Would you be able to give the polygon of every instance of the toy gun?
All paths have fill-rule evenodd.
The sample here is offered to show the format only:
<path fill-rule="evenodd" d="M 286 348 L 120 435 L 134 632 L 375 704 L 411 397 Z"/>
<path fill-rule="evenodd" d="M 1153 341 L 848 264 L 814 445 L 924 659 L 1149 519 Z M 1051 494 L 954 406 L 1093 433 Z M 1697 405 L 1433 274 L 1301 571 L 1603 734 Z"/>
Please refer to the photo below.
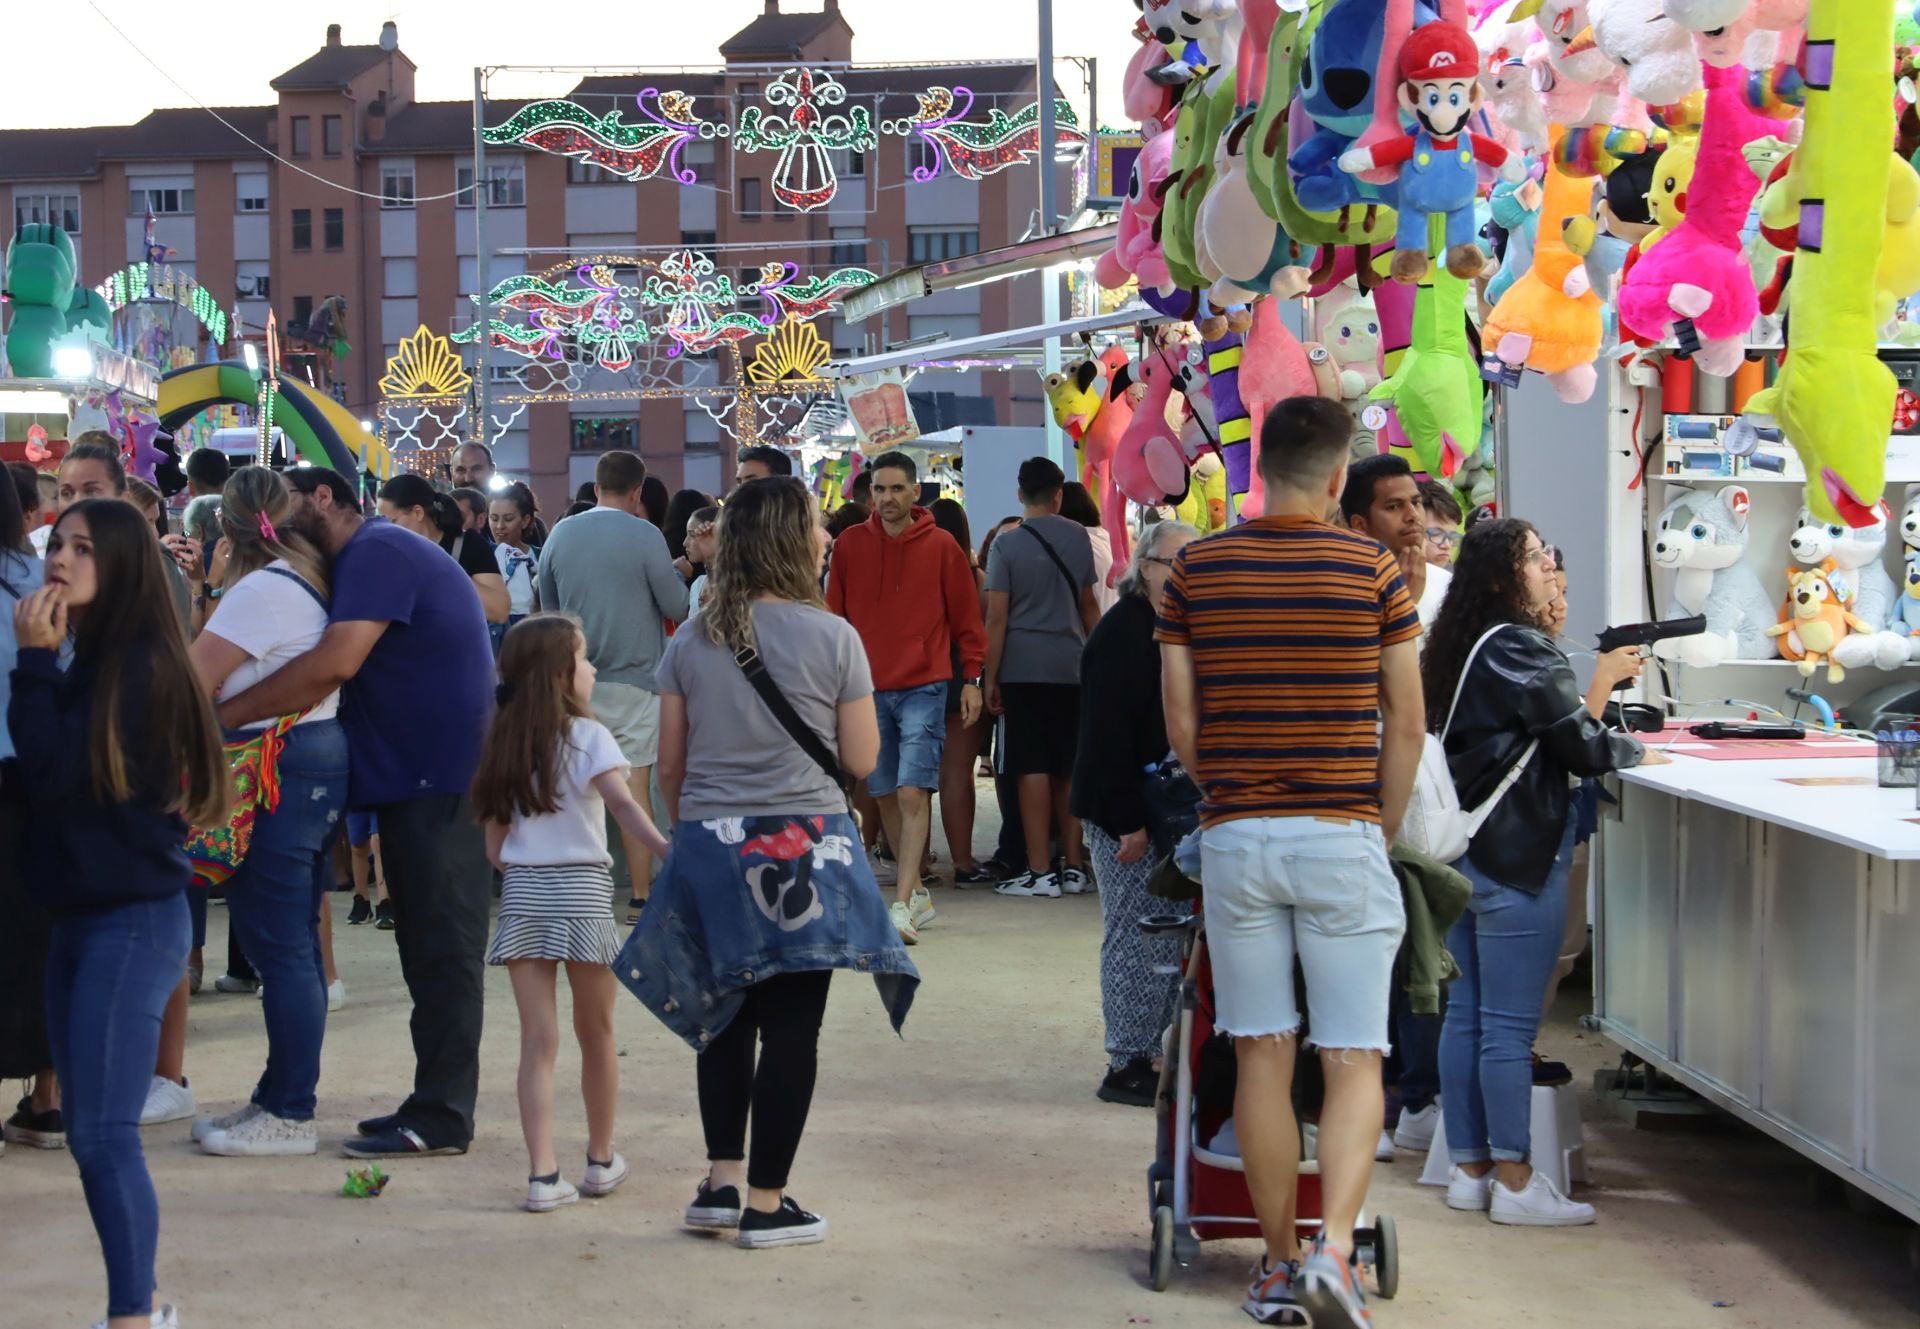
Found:
<path fill-rule="evenodd" d="M 1696 635 L 1707 631 L 1707 620 L 1703 615 L 1686 618 L 1607 627 L 1599 634 L 1597 650 L 1602 654 L 1631 645 L 1649 647 L 1662 640 Z M 1615 685 L 1615 691 L 1622 690 L 1631 685 L 1626 679 Z"/>

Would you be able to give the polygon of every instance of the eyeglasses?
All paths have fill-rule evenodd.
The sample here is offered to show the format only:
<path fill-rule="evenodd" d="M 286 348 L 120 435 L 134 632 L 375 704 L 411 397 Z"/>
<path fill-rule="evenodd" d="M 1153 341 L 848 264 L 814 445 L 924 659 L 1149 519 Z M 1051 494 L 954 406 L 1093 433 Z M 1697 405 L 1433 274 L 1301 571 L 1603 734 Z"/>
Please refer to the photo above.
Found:
<path fill-rule="evenodd" d="M 1439 527 L 1427 527 L 1425 534 L 1429 543 L 1451 546 L 1456 545 L 1462 540 L 1462 534 L 1458 530 Z"/>
<path fill-rule="evenodd" d="M 1145 556 L 1142 561 L 1146 563 L 1150 563 L 1164 566 L 1171 569 L 1176 566 L 1176 560 L 1169 558 L 1157 556 Z"/>
<path fill-rule="evenodd" d="M 1549 546 L 1527 552 L 1525 561 L 1528 565 L 1550 571 L 1556 569 L 1555 551 Z"/>

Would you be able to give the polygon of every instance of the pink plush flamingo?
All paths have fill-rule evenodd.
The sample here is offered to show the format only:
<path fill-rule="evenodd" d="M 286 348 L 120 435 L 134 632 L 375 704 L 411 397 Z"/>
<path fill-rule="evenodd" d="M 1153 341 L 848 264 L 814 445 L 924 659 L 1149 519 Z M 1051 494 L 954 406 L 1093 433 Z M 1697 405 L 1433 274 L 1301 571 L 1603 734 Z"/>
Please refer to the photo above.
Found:
<path fill-rule="evenodd" d="M 1122 203 L 1114 248 L 1096 260 L 1094 274 L 1101 287 L 1118 290 L 1131 278 L 1137 278 L 1143 287 L 1169 292 L 1175 287 L 1157 239 L 1156 222 L 1162 210 L 1165 181 L 1171 169 L 1174 134 L 1162 133 L 1148 140 L 1137 156 L 1127 199 Z"/>
<path fill-rule="evenodd" d="M 1167 421 L 1167 411 L 1174 391 L 1184 392 L 1190 375 L 1185 340 L 1170 345 L 1149 348 L 1133 369 L 1133 381 L 1144 385 L 1144 395 L 1135 407 L 1129 424 L 1119 437 L 1113 458 L 1112 478 L 1126 498 L 1143 505 L 1160 504 L 1170 495 L 1185 492 L 1187 461 L 1177 432 Z"/>
<path fill-rule="evenodd" d="M 1287 397 L 1317 395 L 1321 388 L 1306 350 L 1279 315 L 1277 301 L 1269 299 L 1255 303 L 1252 324 L 1247 333 L 1238 382 L 1241 399 L 1254 425 L 1248 491 L 1243 507 L 1247 516 L 1256 516 L 1264 509 L 1264 489 L 1259 470 L 1260 425 L 1273 406 Z"/>

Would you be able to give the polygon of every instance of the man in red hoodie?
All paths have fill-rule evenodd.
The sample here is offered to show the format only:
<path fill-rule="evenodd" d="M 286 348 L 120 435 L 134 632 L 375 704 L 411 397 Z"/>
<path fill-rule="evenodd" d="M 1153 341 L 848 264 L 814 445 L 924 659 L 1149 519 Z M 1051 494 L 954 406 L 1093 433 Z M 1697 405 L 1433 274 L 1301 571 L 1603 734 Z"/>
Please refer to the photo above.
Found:
<path fill-rule="evenodd" d="M 958 655 L 962 718 L 971 725 L 980 715 L 987 641 L 974 578 L 964 552 L 914 500 L 919 490 L 915 461 L 895 450 L 875 458 L 866 469 L 872 478 L 873 516 L 841 534 L 834 546 L 827 596 L 829 609 L 851 621 L 864 643 L 872 673 L 881 738 L 879 761 L 867 782 L 877 801 L 897 863 L 897 891 L 890 915 L 904 941 L 917 942 L 919 928 L 935 919 L 931 898 L 919 876 L 930 833 L 932 791 L 938 787 L 948 691 L 955 679 L 954 655 Z"/>

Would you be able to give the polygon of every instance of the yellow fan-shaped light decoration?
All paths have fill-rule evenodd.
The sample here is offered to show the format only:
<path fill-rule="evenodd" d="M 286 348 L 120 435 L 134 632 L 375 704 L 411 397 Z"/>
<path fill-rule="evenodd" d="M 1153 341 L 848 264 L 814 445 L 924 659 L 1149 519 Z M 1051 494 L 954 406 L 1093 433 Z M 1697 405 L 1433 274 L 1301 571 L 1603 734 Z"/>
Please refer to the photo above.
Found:
<path fill-rule="evenodd" d="M 403 340 L 379 384 L 383 396 L 387 398 L 415 398 L 459 395 L 467 389 L 471 380 L 446 337 L 435 334 L 422 324 L 413 335 Z"/>
<path fill-rule="evenodd" d="M 746 372 L 752 382 L 763 385 L 773 384 L 785 380 L 814 380 L 818 378 L 818 370 L 831 358 L 829 345 L 811 323 L 790 317 L 783 320 L 757 348 Z"/>

